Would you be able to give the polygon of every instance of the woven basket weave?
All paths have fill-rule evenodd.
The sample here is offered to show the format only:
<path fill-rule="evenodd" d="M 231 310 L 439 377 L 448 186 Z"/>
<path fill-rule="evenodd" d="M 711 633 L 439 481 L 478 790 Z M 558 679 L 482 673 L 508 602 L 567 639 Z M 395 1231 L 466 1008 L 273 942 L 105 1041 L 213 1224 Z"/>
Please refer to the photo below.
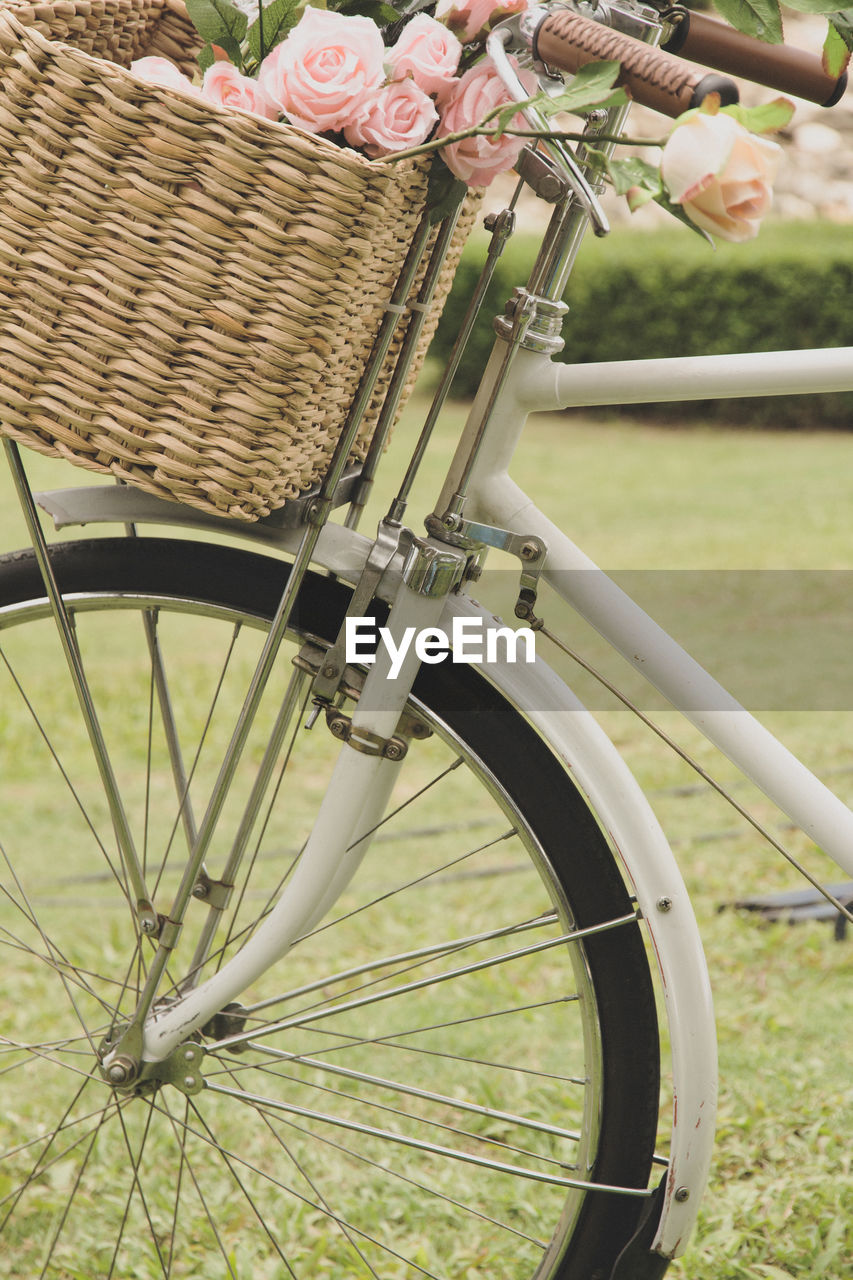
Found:
<path fill-rule="evenodd" d="M 125 69 L 134 58 L 158 53 L 190 69 L 199 40 L 179 0 L 57 0 L 49 5 L 3 0 L 0 9 L 0 431 L 34 448 L 208 511 L 255 520 L 320 479 L 338 436 L 423 209 L 427 167 L 422 162 L 376 163 L 290 128 L 144 84 Z M 465 238 L 462 230 L 448 258 L 421 344 L 426 347 Z M 363 458 L 376 415 L 376 398 L 360 429 L 356 455 Z"/>

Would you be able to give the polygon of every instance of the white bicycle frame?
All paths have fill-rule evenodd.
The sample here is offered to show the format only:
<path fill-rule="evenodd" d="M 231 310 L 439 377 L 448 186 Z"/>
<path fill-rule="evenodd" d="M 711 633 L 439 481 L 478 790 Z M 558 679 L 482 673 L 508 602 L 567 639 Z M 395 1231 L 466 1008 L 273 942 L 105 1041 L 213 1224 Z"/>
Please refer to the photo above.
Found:
<path fill-rule="evenodd" d="M 524 537 L 539 536 L 549 548 L 543 575 L 557 592 L 852 877 L 853 873 L 853 814 L 543 515 L 509 477 L 508 468 L 529 412 L 587 405 L 853 389 L 853 349 L 563 366 L 536 352 L 518 351 L 483 434 L 480 430 L 506 346 L 499 339 L 448 476 L 438 509 L 451 498 L 476 438 L 477 452 L 467 491 L 465 516 Z M 566 765 L 613 840 L 646 921 L 659 970 L 670 1034 L 675 1104 L 666 1191 L 653 1249 L 668 1258 L 680 1255 L 694 1225 L 711 1158 L 717 1091 L 716 1041 L 709 979 L 696 923 L 682 877 L 658 823 L 638 784 L 598 723 L 547 665 L 538 658 L 535 665 L 485 662 L 482 672 L 520 709 Z M 297 875 L 252 941 L 230 964 L 146 1024 L 145 1057 L 154 1061 L 164 1059 L 184 1038 L 286 953 L 293 941 L 322 914 L 354 875 L 370 841 L 358 838 L 373 827 L 393 785 L 394 765 L 342 746 L 329 810 L 321 813 Z M 104 520 L 183 522 L 204 527 L 218 523 L 128 488 L 65 491 L 44 504 L 66 524 Z M 419 595 L 401 582 L 402 556 L 396 555 L 385 572 L 378 593 L 393 604 L 388 624 L 398 636 L 406 626 L 452 625 L 453 616 L 471 617 L 493 627 L 496 621 L 464 593 L 438 598 Z M 388 737 L 415 677 L 411 662 L 394 681 L 380 662 L 371 668 L 352 722 L 365 732 Z M 338 524 L 324 526 L 312 557 L 319 566 L 356 584 L 370 554 L 371 540 Z M 275 535 L 278 547 L 296 552 L 302 536 L 298 528 Z"/>

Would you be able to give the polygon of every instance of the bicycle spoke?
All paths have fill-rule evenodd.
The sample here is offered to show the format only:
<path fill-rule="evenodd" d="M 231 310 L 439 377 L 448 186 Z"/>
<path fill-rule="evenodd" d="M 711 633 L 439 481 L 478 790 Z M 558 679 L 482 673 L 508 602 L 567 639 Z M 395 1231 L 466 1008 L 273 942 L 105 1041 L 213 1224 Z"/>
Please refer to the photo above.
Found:
<path fill-rule="evenodd" d="M 131 899 L 124 877 L 115 864 L 91 819 L 88 811 L 63 764 L 43 723 L 15 673 L 4 649 L 0 645 L 0 658 L 5 666 L 30 716 L 39 736 L 40 740 L 47 749 L 72 799 L 76 809 L 84 821 L 115 882 L 130 905 Z"/>
<path fill-rule="evenodd" d="M 345 1034 L 337 1030 L 323 1029 L 323 1034 L 335 1036 L 342 1043 L 328 1046 L 324 1050 L 326 1054 L 367 1047 L 386 1047 L 476 1066 L 493 1067 L 498 1070 L 525 1074 L 566 1084 L 586 1085 L 586 1077 L 573 1077 L 553 1072 L 544 1072 L 527 1066 L 482 1059 L 429 1048 L 420 1045 L 415 1047 L 397 1042 L 402 1038 L 416 1036 L 464 1025 L 468 1023 L 518 1014 L 523 1015 L 550 1005 L 563 1005 L 567 1001 L 561 996 L 549 1001 L 495 1010 L 485 1014 L 401 1029 L 378 1036 L 365 1037 Z M 305 1030 L 314 1031 L 309 1025 Z"/>
<path fill-rule="evenodd" d="M 188 1159 L 185 1145 L 184 1136 L 189 1130 L 187 1119 L 190 1104 L 189 1099 L 184 1099 L 184 1121 L 178 1121 L 168 1107 L 160 1109 L 168 1117 L 180 1154 L 180 1171 L 182 1176 L 185 1169 L 192 1182 L 221 1258 L 228 1270 L 229 1276 L 236 1280 L 227 1251 L 219 1233 L 213 1212 L 208 1205 L 202 1186 L 194 1171 L 192 1161 Z M 179 1215 L 179 1196 L 182 1178 L 176 1184 L 173 1217 L 173 1223 L 177 1223 Z"/>
<path fill-rule="evenodd" d="M 500 1147 L 509 1152 L 549 1164 L 565 1167 L 565 1162 L 551 1157 L 532 1153 L 505 1140 L 476 1134 L 442 1120 L 425 1116 L 418 1116 L 420 1126 L 439 1128 L 453 1135 L 465 1143 L 483 1143 Z M 345 1074 L 351 1079 L 357 1079 L 362 1083 L 370 1083 L 412 1096 L 416 1096 L 460 1110 L 466 1110 L 494 1121 L 501 1120 L 505 1123 L 522 1123 L 516 1117 L 465 1104 L 449 1097 L 442 1100 L 438 1096 L 408 1089 L 398 1084 L 350 1072 Z M 410 1113 L 374 1099 L 363 1098 L 334 1089 L 327 1085 L 312 1083 L 311 1088 L 340 1101 L 350 1102 L 357 1100 L 361 1106 L 378 1110 L 404 1121 L 413 1119 Z M 275 1078 L 277 1082 L 289 1081 L 296 1086 L 304 1082 L 299 1078 L 267 1064 L 260 1066 L 255 1062 L 254 1069 Z M 555 1128 L 541 1127 L 536 1131 L 564 1139 L 572 1137 L 575 1142 L 579 1140 L 579 1134 L 571 1135 Z M 214 1082 L 217 1074 L 235 1077 L 239 1075 L 239 1063 L 236 1069 L 230 1067 L 207 1073 L 206 1080 Z M 300 1065 L 321 1067 L 325 1064 L 301 1058 Z M 375 1132 L 366 1125 L 360 1132 L 368 1133 Z"/>
<path fill-rule="evenodd" d="M 98 1123 L 93 1130 L 87 1147 L 76 1171 L 73 1183 L 51 1238 L 39 1280 L 44 1280 L 48 1273 L 52 1259 L 81 1184 L 82 1179 L 92 1154 L 107 1113 L 105 1108 L 101 1114 Z"/>
<path fill-rule="evenodd" d="M 585 1180 L 550 1174 L 517 1165 L 508 1165 L 467 1151 L 457 1150 L 393 1132 L 350 1121 L 340 1116 L 321 1113 L 289 1103 L 216 1084 L 208 1084 L 211 1091 L 273 1112 L 280 1111 L 348 1130 L 415 1150 L 472 1165 L 494 1172 L 506 1174 L 540 1183 L 564 1187 L 615 1193 L 647 1198 L 651 1194 L 648 1190 L 589 1183 Z"/>
<path fill-rule="evenodd" d="M 312 1192 L 328 1215 L 330 1207 L 326 1199 L 322 1195 L 316 1183 L 309 1175 L 302 1164 L 274 1127 L 268 1117 L 261 1113 L 261 1118 L 274 1140 L 286 1154 L 289 1160 L 310 1188 Z M 375 1280 L 381 1280 L 350 1232 L 342 1222 L 337 1222 L 336 1225 L 348 1243 Z"/>
<path fill-rule="evenodd" d="M 190 792 L 212 724 L 233 655 L 240 628 L 236 626 L 232 635 L 231 642 L 221 663 L 218 679 L 210 696 L 205 719 L 200 731 L 189 770 L 185 770 L 180 738 L 171 704 L 163 657 L 158 644 L 156 649 L 159 674 L 159 681 L 153 671 L 154 656 L 152 652 L 152 685 L 157 689 L 178 805 L 169 836 L 166 842 L 155 882 L 154 893 L 158 890 L 165 874 L 179 826 L 184 823 L 187 851 L 191 852 L 197 837 L 197 827 L 191 806 Z"/>
<path fill-rule="evenodd" d="M 138 1197 L 141 1202 L 150 1231 L 150 1235 L 156 1249 L 158 1258 L 165 1271 L 161 1246 L 139 1177 L 139 1168 L 150 1129 L 151 1114 L 149 1110 L 138 1147 L 138 1151 L 134 1154 L 123 1114 L 119 1111 L 118 1120 L 127 1151 L 131 1176 L 124 1209 L 116 1233 L 114 1249 L 106 1280 L 110 1280 L 114 1274 L 134 1197 Z"/>
<path fill-rule="evenodd" d="M 93 988 L 90 980 L 99 976 L 81 969 L 68 960 L 41 952 L 4 928 L 0 932 L 3 936 L 0 940 L 5 950 L 21 952 L 21 956 L 35 961 L 55 973 L 65 985 L 76 986 L 101 1004 L 105 1012 L 111 1013 L 114 1005 L 102 998 Z M 106 980 L 107 985 L 114 985 L 121 990 L 122 984 L 111 978 Z"/>
<path fill-rule="evenodd" d="M 479 1105 L 458 1097 L 431 1092 L 400 1081 L 368 1074 L 305 1055 L 295 1055 L 251 1042 L 247 1048 L 258 1049 L 270 1061 L 263 1069 L 273 1071 L 272 1063 L 294 1064 L 391 1092 L 421 1099 L 441 1107 L 453 1109 L 561 1139 L 576 1142 L 581 1138 L 579 1133 L 527 1117 Z M 240 1062 L 230 1064 L 221 1071 L 236 1076 L 245 1069 Z M 206 1079 L 212 1079 L 217 1072 L 207 1072 Z M 258 1070 L 257 1064 L 253 1063 L 251 1069 Z M 369 1101 L 368 1105 L 380 1105 Z"/>
<path fill-rule="evenodd" d="M 310 1208 L 321 1211 L 335 1225 L 348 1229 L 386 1254 L 405 1263 L 429 1280 L 441 1280 L 414 1260 L 405 1258 L 378 1239 L 343 1219 L 336 1213 L 323 1210 L 322 1206 L 301 1193 L 297 1189 L 278 1178 L 265 1174 L 245 1158 L 235 1152 L 225 1153 L 197 1110 L 194 1111 L 204 1131 L 185 1126 L 193 1135 L 207 1141 L 213 1149 L 219 1153 L 237 1185 L 243 1187 L 235 1171 L 238 1166 L 253 1174 L 260 1174 L 278 1190 L 292 1196 Z M 284 1262 L 290 1275 L 294 1274 L 285 1257 L 277 1247 L 280 1259 Z M 246 1101 L 255 1109 L 252 1099 L 238 1095 L 241 1101 Z"/>
<path fill-rule="evenodd" d="M 394 970 L 394 976 L 416 967 L 421 963 L 443 956 L 448 956 L 481 943 L 553 924 L 556 917 L 554 912 L 536 919 L 467 937 L 435 943 L 417 950 L 368 961 L 363 964 L 291 990 L 279 996 L 245 1006 L 246 1015 L 253 1015 L 278 1003 L 293 1000 L 321 989 L 328 991 L 336 985 L 350 983 L 354 979 L 379 970 Z M 330 995 L 327 1000 L 335 998 Z"/>
<path fill-rule="evenodd" d="M 256 1204 L 255 1199 L 248 1191 L 246 1186 L 237 1173 L 237 1166 L 241 1166 L 245 1163 L 228 1152 L 216 1139 L 209 1126 L 197 1108 L 193 1108 L 196 1118 L 200 1123 L 212 1146 L 219 1154 L 221 1160 L 234 1183 L 240 1188 L 257 1220 L 263 1229 L 279 1258 L 284 1264 L 289 1274 L 294 1275 L 287 1258 L 277 1241 L 270 1231 L 263 1215 Z"/>
<path fill-rule="evenodd" d="M 621 925 L 636 922 L 636 913 L 619 920 L 585 930 L 564 934 L 553 939 L 469 964 L 441 974 L 428 977 L 365 997 L 336 1004 L 330 1008 L 318 1007 L 269 1024 L 259 1031 L 239 1035 L 215 1042 L 211 1047 L 215 1049 L 234 1046 L 259 1037 L 275 1034 L 344 1013 L 362 1009 L 386 1000 L 397 998 L 440 983 L 451 982 L 463 976 L 509 963 Z M 565 995 L 562 1000 L 569 1001 L 577 999 L 577 995 Z"/>
<path fill-rule="evenodd" d="M 75 1126 L 83 1124 L 96 1117 L 100 1120 L 105 1108 L 100 1106 L 72 1120 L 68 1120 L 75 1105 L 80 1099 L 87 1084 L 91 1082 L 91 1077 L 87 1077 L 82 1084 L 49 1134 L 40 1134 L 0 1153 L 0 1159 L 6 1161 L 33 1147 L 45 1144 L 44 1149 L 17 1192 L 13 1189 L 6 1194 L 0 1204 L 4 1204 L 11 1198 L 31 1184 L 34 1178 L 51 1166 L 44 1164 L 46 1154 L 59 1137 Z M 82 1136 L 75 1139 L 71 1146 L 55 1154 L 52 1158 L 52 1162 L 63 1159 L 65 1155 L 88 1136 L 87 1130 Z"/>
<path fill-rule="evenodd" d="M 458 1199 L 450 1197 L 436 1187 L 414 1179 L 400 1170 L 370 1159 L 364 1152 L 351 1147 L 346 1147 L 335 1141 L 328 1135 L 302 1128 L 291 1118 L 282 1118 L 282 1122 L 292 1129 L 331 1149 L 344 1154 L 348 1159 L 375 1169 L 384 1176 L 412 1187 L 416 1190 L 445 1203 L 469 1216 L 516 1237 L 544 1251 L 546 1243 L 527 1234 L 508 1222 L 499 1220 Z"/>

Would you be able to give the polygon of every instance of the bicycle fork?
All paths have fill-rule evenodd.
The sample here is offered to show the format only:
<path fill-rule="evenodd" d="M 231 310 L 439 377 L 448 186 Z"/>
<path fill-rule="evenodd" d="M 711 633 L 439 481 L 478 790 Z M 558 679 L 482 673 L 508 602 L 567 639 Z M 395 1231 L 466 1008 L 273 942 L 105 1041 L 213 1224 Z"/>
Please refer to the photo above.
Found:
<path fill-rule="evenodd" d="M 430 577 L 437 589 L 425 591 L 422 573 L 405 572 L 398 586 L 385 629 L 386 640 L 370 666 L 351 721 L 329 709 L 330 728 L 343 742 L 315 822 L 295 869 L 275 906 L 239 952 L 217 972 L 170 1003 L 154 1009 L 141 1028 L 141 1070 L 133 1079 L 179 1079 L 168 1064 L 173 1055 L 178 1057 L 189 1038 L 236 998 L 326 915 L 357 873 L 389 800 L 407 744 L 396 732 L 421 661 L 414 646 L 406 643 L 412 635 L 437 624 L 446 605 L 446 581 Z M 464 569 L 465 558 L 444 548 L 429 553 L 428 561 L 438 555 Z M 102 1065 L 109 1079 L 117 1061 L 115 1053 L 106 1055 Z M 228 1039 L 229 1045 L 247 1041 L 251 1034 L 241 1032 Z"/>

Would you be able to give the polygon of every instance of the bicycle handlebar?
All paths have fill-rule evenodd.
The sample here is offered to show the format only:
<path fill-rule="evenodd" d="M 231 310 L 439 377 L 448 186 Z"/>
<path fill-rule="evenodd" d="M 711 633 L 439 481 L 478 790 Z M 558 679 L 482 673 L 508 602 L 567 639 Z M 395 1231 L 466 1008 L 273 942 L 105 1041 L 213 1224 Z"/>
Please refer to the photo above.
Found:
<path fill-rule="evenodd" d="M 738 89 L 733 82 L 721 76 L 699 72 L 688 66 L 678 57 L 568 10 L 560 10 L 545 14 L 536 28 L 532 45 L 534 56 L 550 66 L 572 73 L 588 63 L 598 61 L 620 61 L 622 69 L 617 83 L 626 88 L 637 102 L 672 117 L 700 104 L 709 93 L 719 93 L 724 104 L 738 102 Z"/>
<path fill-rule="evenodd" d="M 847 87 L 847 72 L 837 79 L 827 73 L 818 55 L 787 46 L 770 44 L 739 32 L 719 21 L 697 12 L 685 12 L 679 15 L 673 32 L 664 46 L 667 51 L 697 62 L 828 107 L 838 102 Z"/>

